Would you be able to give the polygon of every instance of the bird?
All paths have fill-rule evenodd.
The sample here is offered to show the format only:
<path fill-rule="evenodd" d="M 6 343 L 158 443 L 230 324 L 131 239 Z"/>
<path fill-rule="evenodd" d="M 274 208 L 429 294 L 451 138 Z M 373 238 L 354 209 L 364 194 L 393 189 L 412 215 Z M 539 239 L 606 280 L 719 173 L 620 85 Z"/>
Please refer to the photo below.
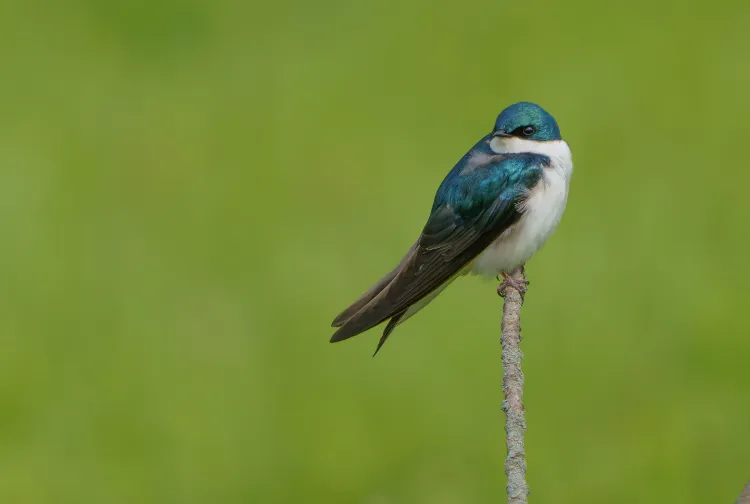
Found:
<path fill-rule="evenodd" d="M 392 271 L 384 276 L 334 319 L 331 326 L 337 329 L 329 341 L 338 342 L 353 337 L 387 321 L 373 356 L 377 354 L 394 329 L 427 305 L 459 276 L 470 274 L 503 280 L 497 291 L 502 295 L 507 287 L 515 287 L 523 296 L 528 282 L 513 277 L 513 273 L 527 262 L 549 238 L 561 220 L 567 201 L 573 165 L 570 147 L 561 137 L 559 126 L 552 115 L 535 103 L 519 102 L 506 107 L 497 117 L 492 131 L 479 140 L 456 164 L 438 187 L 429 216 L 419 237 Z"/>

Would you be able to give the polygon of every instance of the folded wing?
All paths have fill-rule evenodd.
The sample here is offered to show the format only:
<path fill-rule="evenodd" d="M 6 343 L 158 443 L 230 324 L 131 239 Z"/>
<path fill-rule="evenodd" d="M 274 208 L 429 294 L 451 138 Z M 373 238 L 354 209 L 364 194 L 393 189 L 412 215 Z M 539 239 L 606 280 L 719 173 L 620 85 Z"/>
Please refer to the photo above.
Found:
<path fill-rule="evenodd" d="M 532 154 L 512 154 L 500 155 L 488 153 L 485 138 L 457 164 L 442 183 L 437 193 L 432 211 L 419 239 L 396 268 L 383 278 L 336 318 L 332 325 L 339 328 L 331 338 L 332 342 L 346 340 L 391 318 L 379 346 L 383 343 L 408 308 L 451 279 L 519 218 L 518 204 L 542 176 L 544 166 L 549 163 L 548 157 Z M 475 162 L 480 155 L 483 163 Z"/>

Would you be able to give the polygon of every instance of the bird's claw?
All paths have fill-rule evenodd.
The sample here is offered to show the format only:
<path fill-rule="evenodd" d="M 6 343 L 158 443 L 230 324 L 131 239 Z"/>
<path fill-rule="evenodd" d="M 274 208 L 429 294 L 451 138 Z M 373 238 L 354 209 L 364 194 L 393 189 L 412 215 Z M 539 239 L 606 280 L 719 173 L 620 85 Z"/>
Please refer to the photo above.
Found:
<path fill-rule="evenodd" d="M 503 279 L 502 283 L 497 287 L 497 292 L 501 297 L 505 297 L 507 288 L 510 287 L 516 290 L 520 295 L 523 300 L 528 286 L 530 282 L 522 278 L 515 278 L 509 275 L 504 272 L 501 273 Z"/>

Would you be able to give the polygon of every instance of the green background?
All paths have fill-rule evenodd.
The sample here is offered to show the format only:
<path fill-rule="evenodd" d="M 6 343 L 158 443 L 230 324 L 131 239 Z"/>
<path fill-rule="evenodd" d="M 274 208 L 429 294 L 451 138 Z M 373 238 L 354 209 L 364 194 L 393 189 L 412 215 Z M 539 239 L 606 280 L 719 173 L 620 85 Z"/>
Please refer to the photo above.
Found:
<path fill-rule="evenodd" d="M 750 82 L 750 1 L 690 1 L 384 2 L 73 1 L 2 2 L 0 11 L 0 503 L 472 503 L 505 501 L 504 447 L 499 332 L 501 304 L 493 283 L 463 278 L 397 331 L 374 360 L 378 330 L 334 346 L 328 343 L 332 318 L 398 261 L 424 224 L 437 184 L 466 150 L 492 127 L 496 114 L 515 100 L 537 101 L 555 116 L 574 153 L 575 168 L 566 215 L 551 241 L 527 266 L 532 283 L 524 310 L 528 475 L 534 503 L 733 502 L 750 476 L 749 186 Z"/>

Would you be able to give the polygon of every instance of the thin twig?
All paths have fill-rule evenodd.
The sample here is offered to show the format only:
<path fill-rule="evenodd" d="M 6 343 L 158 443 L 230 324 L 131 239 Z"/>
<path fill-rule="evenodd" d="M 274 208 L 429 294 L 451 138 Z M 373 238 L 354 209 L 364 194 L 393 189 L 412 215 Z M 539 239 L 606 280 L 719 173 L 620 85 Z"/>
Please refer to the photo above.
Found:
<path fill-rule="evenodd" d="M 737 501 L 736 504 L 750 504 L 750 482 L 749 480 L 743 491 L 741 495 Z"/>
<path fill-rule="evenodd" d="M 527 504 L 527 496 L 529 489 L 526 480 L 526 466 L 524 446 L 524 435 L 526 428 L 523 401 L 524 376 L 521 367 L 523 355 L 520 346 L 521 336 L 520 311 L 523 304 L 523 293 L 510 284 L 498 290 L 504 298 L 502 326 L 502 334 L 503 390 L 505 399 L 502 406 L 506 416 L 505 428 L 506 432 L 507 456 L 505 463 L 505 472 L 508 478 L 507 491 L 509 504 Z M 523 267 L 508 275 L 522 287 L 526 283 Z"/>

